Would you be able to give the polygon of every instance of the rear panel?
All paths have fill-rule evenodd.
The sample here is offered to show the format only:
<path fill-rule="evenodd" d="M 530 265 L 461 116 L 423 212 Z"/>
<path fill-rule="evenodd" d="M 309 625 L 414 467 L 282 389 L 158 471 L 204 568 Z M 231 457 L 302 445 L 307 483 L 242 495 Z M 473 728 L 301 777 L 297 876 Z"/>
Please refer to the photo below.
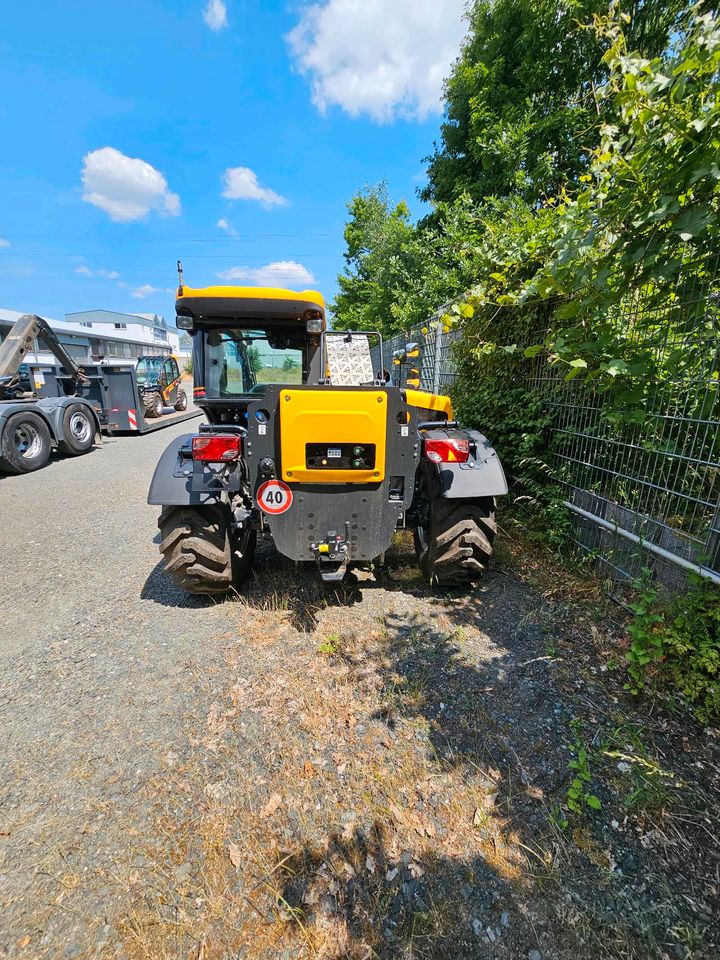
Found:
<path fill-rule="evenodd" d="M 419 456 L 417 432 L 417 410 L 405 404 L 398 388 L 308 387 L 295 388 L 269 387 L 264 397 L 249 406 L 246 452 L 253 496 L 266 478 L 259 468 L 264 458 L 274 460 L 276 476 L 284 479 L 294 494 L 288 512 L 265 518 L 279 551 L 294 560 L 314 560 L 317 544 L 339 539 L 347 544 L 347 556 L 350 561 L 370 561 L 387 549 L 413 498 L 415 472 Z M 320 444 L 321 449 L 339 443 L 338 431 L 346 429 L 341 422 L 354 412 L 357 416 L 350 418 L 346 438 L 354 446 L 357 437 L 376 444 L 376 465 L 379 476 L 358 482 L 356 470 L 336 470 L 319 465 L 310 472 L 303 457 L 307 456 L 306 445 Z M 312 417 L 301 416 L 305 396 L 322 393 L 323 400 L 310 396 L 306 410 L 316 410 Z M 297 404 L 297 414 L 285 415 L 284 405 Z M 339 412 L 326 422 L 319 410 Z M 294 473 L 300 463 L 301 471 L 312 479 L 300 479 Z M 291 461 L 284 461 L 286 440 Z M 282 399 L 288 393 L 296 395 L 290 402 Z M 290 428 L 298 432 L 296 436 L 285 437 Z M 360 434 L 361 428 L 372 432 Z"/>
<path fill-rule="evenodd" d="M 314 389 L 282 389 L 280 395 L 280 458 L 282 465 L 282 478 L 286 481 L 318 483 L 363 483 L 384 481 L 385 472 L 388 406 L 386 392 L 382 390 L 338 390 L 330 388 Z"/>

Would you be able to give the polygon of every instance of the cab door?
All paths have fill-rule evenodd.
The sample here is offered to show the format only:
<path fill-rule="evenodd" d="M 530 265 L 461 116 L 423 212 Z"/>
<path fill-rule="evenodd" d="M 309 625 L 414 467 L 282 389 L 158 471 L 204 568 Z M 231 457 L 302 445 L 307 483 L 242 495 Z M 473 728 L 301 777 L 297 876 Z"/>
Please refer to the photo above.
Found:
<path fill-rule="evenodd" d="M 171 357 L 165 360 L 163 369 L 164 377 L 164 385 L 163 396 L 167 404 L 174 404 L 177 398 L 177 392 L 179 384 L 179 370 L 176 359 Z"/>

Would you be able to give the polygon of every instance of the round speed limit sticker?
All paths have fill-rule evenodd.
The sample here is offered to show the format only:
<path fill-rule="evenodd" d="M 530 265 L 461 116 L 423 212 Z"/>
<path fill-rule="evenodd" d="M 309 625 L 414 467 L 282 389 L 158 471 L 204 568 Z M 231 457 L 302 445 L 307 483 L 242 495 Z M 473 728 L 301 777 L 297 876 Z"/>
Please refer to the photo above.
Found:
<path fill-rule="evenodd" d="M 283 513 L 289 509 L 292 503 L 293 497 L 291 489 L 282 481 L 274 479 L 264 482 L 257 491 L 257 501 L 259 506 L 266 514 L 273 515 L 278 515 Z"/>

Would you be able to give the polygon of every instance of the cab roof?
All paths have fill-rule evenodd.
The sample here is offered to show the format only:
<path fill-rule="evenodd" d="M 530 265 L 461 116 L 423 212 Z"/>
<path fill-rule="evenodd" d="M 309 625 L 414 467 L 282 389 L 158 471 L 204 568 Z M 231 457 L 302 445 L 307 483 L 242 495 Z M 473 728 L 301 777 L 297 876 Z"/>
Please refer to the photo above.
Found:
<path fill-rule="evenodd" d="M 203 288 L 193 288 L 183 285 L 177 290 L 176 313 L 180 316 L 190 317 L 198 321 L 225 323 L 230 320 L 241 322 L 254 321 L 267 321 L 286 324 L 304 323 L 310 315 L 320 315 L 325 328 L 325 309 L 323 297 L 319 292 L 310 290 L 298 292 L 281 288 L 229 286 L 215 286 Z"/>

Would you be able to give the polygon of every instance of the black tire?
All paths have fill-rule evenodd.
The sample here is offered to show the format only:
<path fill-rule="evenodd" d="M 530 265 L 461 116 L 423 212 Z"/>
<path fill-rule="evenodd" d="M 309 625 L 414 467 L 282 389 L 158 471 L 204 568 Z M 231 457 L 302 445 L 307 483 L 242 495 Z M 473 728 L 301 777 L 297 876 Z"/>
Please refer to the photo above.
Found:
<path fill-rule="evenodd" d="M 161 394 L 157 392 L 144 393 L 143 399 L 145 411 L 145 417 L 153 419 L 161 417 L 163 413 L 164 407 L 163 400 Z"/>
<path fill-rule="evenodd" d="M 188 404 L 187 396 L 184 390 L 179 390 L 178 392 L 176 401 L 174 405 L 174 409 L 179 412 L 183 412 L 187 410 Z"/>
<path fill-rule="evenodd" d="M 67 406 L 64 411 L 62 425 L 63 439 L 59 441 L 58 448 L 61 453 L 71 456 L 77 456 L 88 452 L 94 445 L 96 429 L 96 425 L 92 414 L 84 404 L 75 403 Z"/>
<path fill-rule="evenodd" d="M 493 543 L 497 530 L 495 519 L 495 503 L 493 498 L 483 498 L 464 500 L 445 499 L 439 496 L 430 501 L 428 509 L 428 527 L 420 526 L 415 530 L 415 544 L 418 563 L 426 581 L 444 586 L 461 586 L 480 579 L 487 568 L 493 553 Z"/>
<path fill-rule="evenodd" d="M 52 450 L 51 434 L 48 425 L 40 415 L 29 410 L 11 415 L 5 423 L 0 438 L 0 470 L 12 474 L 24 474 L 40 469 L 48 463 Z"/>
<path fill-rule="evenodd" d="M 163 507 L 158 522 L 162 538 L 160 550 L 164 557 L 167 571 L 176 584 L 188 593 L 208 595 L 225 593 L 234 585 L 239 585 L 251 572 L 256 541 L 256 531 L 245 531 L 239 540 L 231 543 L 229 533 L 230 512 L 226 504 L 214 504 L 197 507 Z"/>

